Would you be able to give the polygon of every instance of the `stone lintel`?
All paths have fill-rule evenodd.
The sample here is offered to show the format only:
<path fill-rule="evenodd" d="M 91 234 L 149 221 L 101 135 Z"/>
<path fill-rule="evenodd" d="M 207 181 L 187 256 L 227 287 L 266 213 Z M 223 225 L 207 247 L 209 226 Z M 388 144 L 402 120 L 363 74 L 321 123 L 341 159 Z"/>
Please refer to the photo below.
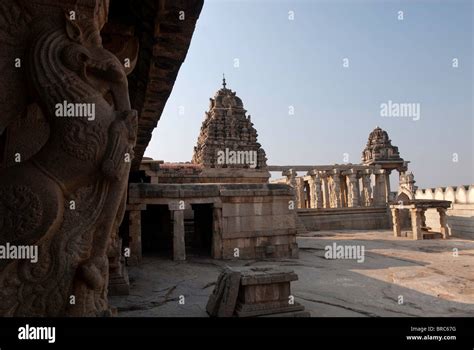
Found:
<path fill-rule="evenodd" d="M 146 210 L 146 203 L 135 203 L 137 204 L 128 203 L 126 207 L 126 210 L 129 211 L 139 211 Z"/>

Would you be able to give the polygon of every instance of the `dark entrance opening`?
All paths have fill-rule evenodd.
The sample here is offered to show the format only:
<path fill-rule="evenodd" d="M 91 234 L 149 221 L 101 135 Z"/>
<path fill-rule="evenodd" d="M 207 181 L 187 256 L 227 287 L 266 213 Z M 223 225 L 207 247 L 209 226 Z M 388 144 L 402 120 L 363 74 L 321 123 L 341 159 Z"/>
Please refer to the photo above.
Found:
<path fill-rule="evenodd" d="M 2 134 L 0 134 L 0 169 L 4 167 L 6 167 L 5 157 L 6 148 L 7 130 L 4 130 Z"/>
<path fill-rule="evenodd" d="M 189 230 L 187 230 L 185 239 L 186 245 L 186 255 L 212 256 L 213 218 L 213 204 L 192 204 L 193 214 L 193 225 L 190 225 Z"/>
<path fill-rule="evenodd" d="M 142 253 L 145 255 L 158 255 L 173 258 L 173 229 L 170 210 L 168 209 L 168 205 L 147 205 L 147 210 L 141 212 L 142 226 Z"/>

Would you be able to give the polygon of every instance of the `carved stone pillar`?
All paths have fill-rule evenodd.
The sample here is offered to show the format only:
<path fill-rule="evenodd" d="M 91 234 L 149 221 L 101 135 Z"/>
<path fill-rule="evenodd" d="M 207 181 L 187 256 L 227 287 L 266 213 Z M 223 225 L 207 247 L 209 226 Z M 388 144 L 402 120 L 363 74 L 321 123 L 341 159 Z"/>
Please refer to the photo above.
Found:
<path fill-rule="evenodd" d="M 440 231 L 443 237 L 443 239 L 446 239 L 448 236 L 448 234 L 447 217 L 446 212 L 447 210 L 444 208 L 437 208 L 438 214 L 439 212 L 440 222 Z"/>
<path fill-rule="evenodd" d="M 215 259 L 223 259 L 222 229 L 223 231 L 222 222 L 222 208 L 214 206 L 213 211 L 213 231 L 212 236 L 213 234 L 212 243 L 212 257 Z"/>
<path fill-rule="evenodd" d="M 399 209 L 395 208 L 392 208 L 391 210 L 392 216 L 393 232 L 395 237 L 401 237 L 401 233 L 400 214 Z"/>
<path fill-rule="evenodd" d="M 386 205 L 388 201 L 386 182 L 386 178 L 385 169 L 379 169 L 374 172 L 375 174 L 374 198 L 374 205 L 379 206 L 384 206 Z"/>
<path fill-rule="evenodd" d="M 317 170 L 313 170 L 307 173 L 311 176 L 310 184 L 311 192 L 311 208 L 322 208 L 323 206 L 323 199 L 322 180 Z"/>
<path fill-rule="evenodd" d="M 385 201 L 387 204 L 390 200 L 391 190 L 390 182 L 390 178 L 391 170 L 385 169 L 385 195 L 386 197 Z"/>
<path fill-rule="evenodd" d="M 371 170 L 367 170 L 363 172 L 362 177 L 362 205 L 365 206 L 371 206 L 372 204 L 372 195 L 371 174 Z"/>
<path fill-rule="evenodd" d="M 296 180 L 296 192 L 297 208 L 304 208 L 305 206 L 305 202 L 304 183 L 304 179 L 301 177 L 297 177 Z"/>
<path fill-rule="evenodd" d="M 323 206 L 323 199 L 322 186 L 321 179 L 318 173 L 316 173 L 314 178 L 314 182 L 315 186 L 314 187 L 314 208 L 322 208 Z"/>
<path fill-rule="evenodd" d="M 331 207 L 336 208 L 340 208 L 341 206 L 341 182 L 340 184 L 341 179 L 338 171 L 336 169 L 332 174 L 331 178 L 332 182 L 331 191 Z"/>
<path fill-rule="evenodd" d="M 308 181 L 309 193 L 309 208 L 315 208 L 315 201 L 316 203 L 315 194 L 315 184 L 314 175 L 312 175 L 309 171 L 308 174 L 310 177 Z"/>
<path fill-rule="evenodd" d="M 299 208 L 299 199 L 298 186 L 296 178 L 297 173 L 293 169 L 289 169 L 282 172 L 282 175 L 286 177 L 286 181 L 287 185 L 288 185 L 294 189 L 295 193 L 295 208 Z"/>
<path fill-rule="evenodd" d="M 326 208 L 331 208 L 330 199 L 329 178 L 325 171 L 324 172 L 320 172 L 321 181 L 322 189 L 322 199 L 323 207 Z"/>
<path fill-rule="evenodd" d="M 349 193 L 350 194 L 349 201 L 349 207 L 356 207 L 360 206 L 360 197 L 359 192 L 360 194 L 359 185 L 359 178 L 358 178 L 356 173 L 349 175 L 350 190 Z"/>
<path fill-rule="evenodd" d="M 141 230 L 141 211 L 137 210 L 132 210 L 128 212 L 129 218 L 129 232 L 130 240 L 129 244 L 130 252 L 130 256 L 127 261 L 129 265 L 133 266 L 138 264 L 141 262 L 142 256 Z"/>
<path fill-rule="evenodd" d="M 186 260 L 185 241 L 184 218 L 184 210 L 174 210 L 173 213 L 173 260 L 178 261 L 182 261 Z"/>
<path fill-rule="evenodd" d="M 348 180 L 346 175 L 342 174 L 340 176 L 340 198 L 341 202 L 340 207 L 347 207 L 348 205 L 348 196 L 349 194 L 347 180 Z"/>
<path fill-rule="evenodd" d="M 358 207 L 360 204 L 359 178 L 356 170 L 352 169 L 348 172 L 346 172 L 347 177 L 349 181 L 348 196 L 348 202 L 347 200 L 348 207 Z"/>
<path fill-rule="evenodd" d="M 410 208 L 412 227 L 413 239 L 416 240 L 422 240 L 423 238 L 423 234 L 421 229 L 422 225 L 422 215 L 423 209 L 417 208 L 412 208 L 411 210 Z"/>

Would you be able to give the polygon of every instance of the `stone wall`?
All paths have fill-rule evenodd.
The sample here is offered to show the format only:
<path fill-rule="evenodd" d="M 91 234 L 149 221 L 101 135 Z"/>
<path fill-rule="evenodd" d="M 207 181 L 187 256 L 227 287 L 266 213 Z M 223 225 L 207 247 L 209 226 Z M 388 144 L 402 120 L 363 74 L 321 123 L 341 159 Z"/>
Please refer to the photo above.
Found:
<path fill-rule="evenodd" d="M 235 248 L 238 248 L 239 258 L 246 259 L 256 259 L 290 257 L 297 258 L 296 231 L 295 213 L 289 209 L 288 203 L 292 199 L 292 195 L 261 194 L 251 195 L 243 192 L 239 194 L 229 194 L 222 197 L 222 222 L 223 226 L 222 235 L 223 246 L 222 253 L 224 259 L 234 259 Z"/>
<path fill-rule="evenodd" d="M 418 189 L 415 194 L 416 199 L 431 199 L 448 200 L 452 202 L 451 208 L 447 210 L 449 234 L 456 236 L 470 239 L 474 239 L 474 185 L 468 186 L 454 186 L 422 189 Z M 426 212 L 426 223 L 428 227 L 437 228 L 439 225 L 439 219 L 436 210 L 431 210 L 431 209 Z"/>
<path fill-rule="evenodd" d="M 146 210 L 146 206 L 152 204 L 167 204 L 174 218 L 174 260 L 186 260 L 184 236 L 183 219 L 179 213 L 197 204 L 211 204 L 213 210 L 212 257 L 218 259 L 296 258 L 299 254 L 296 242 L 296 214 L 289 204 L 293 200 L 294 192 L 291 187 L 281 184 L 143 184 L 132 183 L 129 187 L 129 194 L 130 238 L 132 255 L 131 260 L 139 262 L 141 255 L 141 224 L 137 219 L 139 211 Z"/>
<path fill-rule="evenodd" d="M 298 209 L 298 217 L 303 223 L 306 229 L 310 231 L 329 230 L 340 230 L 344 229 L 365 230 L 390 229 L 389 215 L 386 208 L 369 207 L 365 208 L 361 207 L 362 208 L 348 208 L 314 209 Z"/>
<path fill-rule="evenodd" d="M 185 163 L 165 163 L 162 161 L 144 160 L 140 166 L 140 171 L 145 175 L 147 183 L 180 184 L 205 183 L 248 183 L 267 183 L 270 174 L 267 170 L 261 169 L 221 168 L 206 168 L 199 164 Z"/>

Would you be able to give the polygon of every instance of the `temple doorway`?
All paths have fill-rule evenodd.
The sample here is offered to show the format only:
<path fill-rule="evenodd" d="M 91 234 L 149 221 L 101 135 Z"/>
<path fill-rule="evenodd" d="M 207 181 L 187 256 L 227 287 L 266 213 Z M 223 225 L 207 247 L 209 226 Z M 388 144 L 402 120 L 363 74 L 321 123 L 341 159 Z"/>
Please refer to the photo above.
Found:
<path fill-rule="evenodd" d="M 172 258 L 173 256 L 173 229 L 170 210 L 168 209 L 168 205 L 147 205 L 147 210 L 142 211 L 142 253 L 148 255 L 155 255 L 164 256 Z"/>
<path fill-rule="evenodd" d="M 185 224 L 186 230 L 186 234 L 185 238 L 186 246 L 186 255 L 206 256 L 211 257 L 212 255 L 213 231 L 213 205 L 211 204 L 192 204 L 192 213 L 193 211 L 192 225 L 187 219 Z"/>

